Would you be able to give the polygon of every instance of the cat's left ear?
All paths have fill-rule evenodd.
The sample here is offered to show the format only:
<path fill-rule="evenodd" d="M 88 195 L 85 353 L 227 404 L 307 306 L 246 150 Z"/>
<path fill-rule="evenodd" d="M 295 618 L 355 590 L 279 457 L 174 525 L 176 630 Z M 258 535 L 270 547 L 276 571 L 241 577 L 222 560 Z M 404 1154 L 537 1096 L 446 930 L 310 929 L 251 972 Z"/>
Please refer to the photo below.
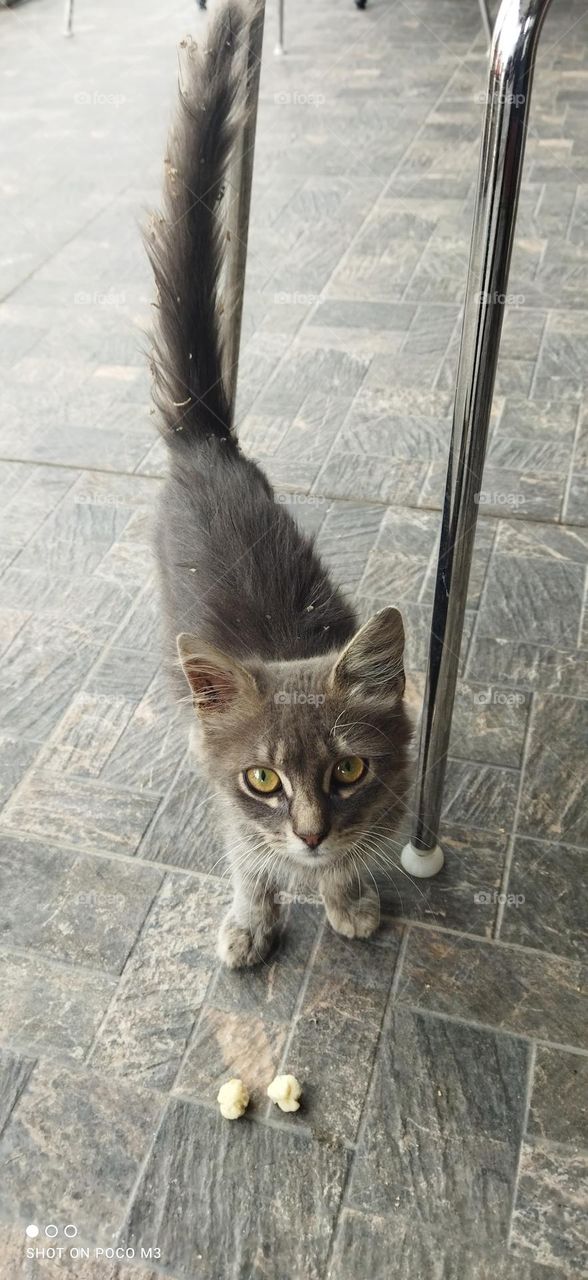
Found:
<path fill-rule="evenodd" d="M 337 660 L 331 676 L 332 683 L 337 688 L 364 700 L 372 700 L 381 705 L 393 705 L 402 699 L 405 687 L 404 658 L 405 635 L 401 614 L 396 608 L 389 607 L 381 610 L 365 623 L 351 640 Z"/>

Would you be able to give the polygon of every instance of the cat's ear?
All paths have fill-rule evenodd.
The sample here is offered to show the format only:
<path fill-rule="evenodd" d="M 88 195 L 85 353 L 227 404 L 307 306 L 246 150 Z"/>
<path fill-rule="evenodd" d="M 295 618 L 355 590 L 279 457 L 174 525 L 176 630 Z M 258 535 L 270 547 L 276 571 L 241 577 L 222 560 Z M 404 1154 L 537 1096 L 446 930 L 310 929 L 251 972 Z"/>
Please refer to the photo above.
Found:
<path fill-rule="evenodd" d="M 259 691 L 253 676 L 237 661 L 198 641 L 196 637 L 183 633 L 177 636 L 177 648 L 181 664 L 192 693 L 195 708 L 203 720 L 211 720 L 220 714 L 227 714 L 238 704 L 242 707 L 249 703 L 253 709 Z"/>
<path fill-rule="evenodd" d="M 331 676 L 334 687 L 360 699 L 377 701 L 380 705 L 393 705 L 401 700 L 405 689 L 404 656 L 405 635 L 401 614 L 396 608 L 388 607 L 381 610 L 365 623 L 350 641 L 337 660 Z"/>

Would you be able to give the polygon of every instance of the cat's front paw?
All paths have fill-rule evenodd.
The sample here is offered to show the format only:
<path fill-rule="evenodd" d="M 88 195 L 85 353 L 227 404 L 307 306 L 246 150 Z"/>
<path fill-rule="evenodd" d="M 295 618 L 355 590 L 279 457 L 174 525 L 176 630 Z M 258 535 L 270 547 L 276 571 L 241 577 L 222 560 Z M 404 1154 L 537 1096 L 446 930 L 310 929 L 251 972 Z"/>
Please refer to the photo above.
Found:
<path fill-rule="evenodd" d="M 228 968 L 235 969 L 253 966 L 263 961 L 270 952 L 275 936 L 275 929 L 259 926 L 253 931 L 240 925 L 230 912 L 222 923 L 218 936 L 217 951 L 220 958 Z"/>
<path fill-rule="evenodd" d="M 354 899 L 343 898 L 335 900 L 325 900 L 325 906 L 327 917 L 333 929 L 343 937 L 365 939 L 371 936 L 378 927 L 380 919 L 380 911 L 379 898 L 375 891 L 368 887 L 364 887 L 361 897 Z"/>

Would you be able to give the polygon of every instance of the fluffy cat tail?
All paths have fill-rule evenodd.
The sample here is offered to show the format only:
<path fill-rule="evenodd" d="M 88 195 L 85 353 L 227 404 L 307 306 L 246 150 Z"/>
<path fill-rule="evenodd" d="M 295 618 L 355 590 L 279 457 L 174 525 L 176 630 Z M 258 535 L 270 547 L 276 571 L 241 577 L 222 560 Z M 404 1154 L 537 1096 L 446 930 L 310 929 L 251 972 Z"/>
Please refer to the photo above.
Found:
<path fill-rule="evenodd" d="M 162 212 L 154 215 L 144 237 L 157 288 L 156 315 L 152 360 L 154 402 L 159 410 L 162 434 L 169 445 L 181 447 L 203 437 L 231 438 L 232 407 L 223 378 L 223 344 L 219 285 L 227 233 L 219 209 L 227 167 L 240 124 L 238 105 L 243 102 L 246 75 L 244 51 L 247 24 L 241 4 L 226 0 L 210 27 L 205 47 L 200 48 L 190 40 L 182 41 L 183 57 L 181 70 L 179 104 L 166 155 Z"/>

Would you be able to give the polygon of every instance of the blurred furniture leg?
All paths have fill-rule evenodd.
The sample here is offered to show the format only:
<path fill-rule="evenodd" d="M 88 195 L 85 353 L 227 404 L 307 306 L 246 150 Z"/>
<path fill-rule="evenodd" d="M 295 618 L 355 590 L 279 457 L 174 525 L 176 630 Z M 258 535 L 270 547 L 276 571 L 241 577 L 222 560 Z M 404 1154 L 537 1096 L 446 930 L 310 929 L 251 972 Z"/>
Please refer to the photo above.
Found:
<path fill-rule="evenodd" d="M 491 46 L 492 38 L 492 27 L 488 5 L 488 0 L 479 0 L 479 5 L 484 31 L 489 48 Z"/>
<path fill-rule="evenodd" d="M 274 52 L 276 56 L 282 56 L 284 53 L 284 33 L 285 11 L 285 0 L 278 0 L 278 37 Z"/>
<path fill-rule="evenodd" d="M 230 241 L 224 293 L 226 322 L 224 375 L 230 404 L 235 404 L 243 304 L 256 127 L 265 9 L 265 0 L 261 0 L 250 26 L 247 59 L 246 92 L 247 96 L 245 120 L 237 153 L 229 174 L 230 202 L 228 216 L 228 236 Z"/>
<path fill-rule="evenodd" d="M 73 34 L 73 16 L 74 0 L 65 0 L 64 21 L 64 28 L 63 35 L 70 38 Z"/>
<path fill-rule="evenodd" d="M 422 715 L 412 837 L 401 854 L 403 869 L 420 878 L 434 875 L 444 863 L 438 840 L 449 739 L 476 522 L 515 227 L 536 50 L 541 28 L 551 0 L 502 0 L 492 40 L 489 78 L 468 274 L 433 609 L 427 677 Z"/>

